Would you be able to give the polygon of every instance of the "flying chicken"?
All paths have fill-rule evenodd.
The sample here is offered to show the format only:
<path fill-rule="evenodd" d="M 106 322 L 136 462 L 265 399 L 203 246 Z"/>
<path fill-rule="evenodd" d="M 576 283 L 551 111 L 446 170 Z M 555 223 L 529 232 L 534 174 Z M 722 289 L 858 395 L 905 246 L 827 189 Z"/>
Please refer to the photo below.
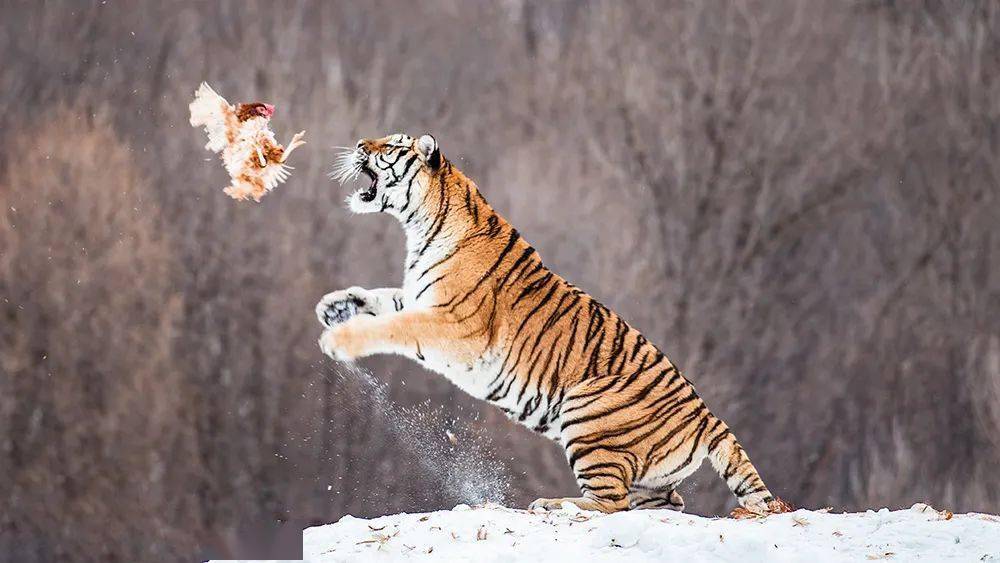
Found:
<path fill-rule="evenodd" d="M 277 142 L 268 124 L 276 109 L 273 105 L 261 102 L 230 104 L 207 84 L 203 82 L 195 93 L 195 98 L 190 105 L 190 124 L 195 127 L 203 126 L 209 138 L 205 148 L 216 153 L 221 152 L 224 165 L 232 180 L 232 184 L 224 189 L 225 193 L 237 200 L 253 199 L 257 203 L 268 192 L 286 180 L 291 168 L 285 163 L 294 149 L 304 144 L 304 131 L 295 134 L 285 148 Z"/>

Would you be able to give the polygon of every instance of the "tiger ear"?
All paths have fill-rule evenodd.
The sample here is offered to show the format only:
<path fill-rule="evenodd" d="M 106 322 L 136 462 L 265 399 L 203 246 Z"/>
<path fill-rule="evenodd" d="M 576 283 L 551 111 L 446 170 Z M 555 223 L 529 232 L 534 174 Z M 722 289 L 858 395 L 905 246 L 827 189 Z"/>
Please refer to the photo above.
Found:
<path fill-rule="evenodd" d="M 427 164 L 433 169 L 437 169 L 441 163 L 441 156 L 437 141 L 431 134 L 424 134 L 417 140 L 416 147 L 418 151 L 423 157 Z"/>

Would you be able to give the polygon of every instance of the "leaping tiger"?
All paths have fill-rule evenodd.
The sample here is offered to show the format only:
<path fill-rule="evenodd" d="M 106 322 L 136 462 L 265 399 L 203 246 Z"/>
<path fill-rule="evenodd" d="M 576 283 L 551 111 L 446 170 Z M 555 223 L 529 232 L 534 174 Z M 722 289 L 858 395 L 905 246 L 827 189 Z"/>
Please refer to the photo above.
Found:
<path fill-rule="evenodd" d="M 397 134 L 379 139 L 364 139 L 340 155 L 333 176 L 343 182 L 364 173 L 372 182 L 346 199 L 354 213 L 386 212 L 399 219 L 405 231 L 407 251 L 402 288 L 368 289 L 354 287 L 326 294 L 315 309 L 325 329 L 318 343 L 325 354 L 344 362 L 375 354 L 401 354 L 444 376 L 472 396 L 491 402 L 512 418 L 561 443 L 583 495 L 578 498 L 539 498 L 530 508 L 554 509 L 569 501 L 582 509 L 609 512 L 642 508 L 683 509 L 684 503 L 676 487 L 708 458 L 746 511 L 762 514 L 785 511 L 789 506 L 773 496 L 726 424 L 709 411 L 693 386 L 657 347 L 610 309 L 544 266 L 536 250 L 486 202 L 476 185 L 443 156 L 434 137 Z"/>

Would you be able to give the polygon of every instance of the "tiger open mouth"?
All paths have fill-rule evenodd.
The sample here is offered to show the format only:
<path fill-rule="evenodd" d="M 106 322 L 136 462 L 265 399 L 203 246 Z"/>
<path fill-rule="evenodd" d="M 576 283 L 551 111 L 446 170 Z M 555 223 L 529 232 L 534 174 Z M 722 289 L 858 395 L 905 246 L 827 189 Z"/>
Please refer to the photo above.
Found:
<path fill-rule="evenodd" d="M 358 196 L 360 200 L 367 203 L 373 201 L 377 194 L 377 190 L 376 186 L 377 182 L 377 176 L 366 164 L 361 167 L 361 172 L 368 176 L 371 180 L 371 183 L 367 190 L 360 192 Z"/>

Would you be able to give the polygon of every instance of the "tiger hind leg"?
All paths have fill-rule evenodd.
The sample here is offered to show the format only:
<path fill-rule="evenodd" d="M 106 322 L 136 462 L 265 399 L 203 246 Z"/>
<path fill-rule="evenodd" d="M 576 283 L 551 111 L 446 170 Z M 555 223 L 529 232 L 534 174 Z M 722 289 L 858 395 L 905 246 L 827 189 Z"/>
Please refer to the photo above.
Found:
<path fill-rule="evenodd" d="M 642 486 L 636 482 L 629 491 L 628 496 L 629 510 L 646 509 L 665 509 L 674 510 L 679 512 L 683 511 L 685 505 L 683 499 L 673 486 L 657 487 Z"/>
<path fill-rule="evenodd" d="M 617 432 L 623 421 L 615 420 L 616 411 L 608 411 L 605 403 L 591 400 L 593 388 L 601 388 L 601 382 L 590 382 L 566 397 L 566 405 L 571 405 L 568 410 L 564 405 L 560 436 L 569 463 L 583 496 L 574 498 L 539 499 L 532 503 L 529 508 L 555 509 L 565 502 L 570 502 L 582 509 L 609 513 L 627 510 L 629 506 L 629 491 L 642 462 L 638 455 L 626 443 L 629 439 L 627 433 Z"/>
<path fill-rule="evenodd" d="M 571 464 L 582 492 L 582 497 L 564 498 L 540 498 L 529 505 L 529 510 L 542 509 L 549 510 L 558 509 L 565 503 L 571 503 L 583 510 L 611 513 L 629 509 L 629 486 L 632 477 L 631 468 L 634 462 L 620 453 L 601 449 L 574 460 L 573 453 L 570 449 Z"/>

